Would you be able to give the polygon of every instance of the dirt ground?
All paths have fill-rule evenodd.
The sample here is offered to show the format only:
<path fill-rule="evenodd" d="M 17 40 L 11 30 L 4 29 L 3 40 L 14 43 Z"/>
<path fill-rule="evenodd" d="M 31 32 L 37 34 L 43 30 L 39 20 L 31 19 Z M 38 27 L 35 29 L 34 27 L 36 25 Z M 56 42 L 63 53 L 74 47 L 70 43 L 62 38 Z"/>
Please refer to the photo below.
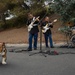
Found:
<path fill-rule="evenodd" d="M 16 29 L 8 30 L 0 32 L 0 42 L 13 43 L 28 43 L 28 35 L 27 28 L 18 28 L 20 29 Z M 54 31 L 51 33 L 53 33 L 52 36 L 54 42 L 59 42 L 64 40 L 65 38 L 65 36 L 61 34 L 58 32 L 58 33 Z M 44 43 L 44 38 L 42 34 L 42 39 Z M 39 42 L 40 40 L 40 34 L 38 40 Z"/>
<path fill-rule="evenodd" d="M 0 32 L 0 42 L 11 43 L 28 43 L 28 31 L 26 27 L 21 27 L 23 28 L 16 28 L 7 30 Z M 59 32 L 58 29 L 59 28 L 60 28 L 62 24 L 60 20 L 58 18 L 60 17 L 57 15 L 53 15 L 50 17 L 51 21 L 52 21 L 57 18 L 58 20 L 55 24 L 54 22 L 54 27 L 52 29 L 52 34 L 53 42 L 56 42 L 54 43 L 58 42 L 62 42 L 66 39 L 63 33 Z M 42 34 L 42 40 L 44 43 L 44 38 Z M 38 38 L 38 43 L 40 40 L 40 35 Z M 40 34 L 40 33 L 39 32 L 39 34 Z"/>

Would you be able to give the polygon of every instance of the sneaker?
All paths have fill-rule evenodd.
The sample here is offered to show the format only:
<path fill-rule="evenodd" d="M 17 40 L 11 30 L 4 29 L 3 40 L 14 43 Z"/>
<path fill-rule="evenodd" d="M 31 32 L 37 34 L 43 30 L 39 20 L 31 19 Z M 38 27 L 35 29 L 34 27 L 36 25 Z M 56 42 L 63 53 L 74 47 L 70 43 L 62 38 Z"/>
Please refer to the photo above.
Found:
<path fill-rule="evenodd" d="M 54 46 L 51 46 L 51 48 L 54 48 Z"/>
<path fill-rule="evenodd" d="M 37 50 L 37 48 L 34 48 L 34 50 Z"/>
<path fill-rule="evenodd" d="M 32 49 L 30 48 L 28 48 L 27 51 L 32 51 Z"/>
<path fill-rule="evenodd" d="M 45 47 L 48 48 L 50 47 Z"/>
<path fill-rule="evenodd" d="M 49 46 L 46 46 L 46 48 L 49 48 Z"/>

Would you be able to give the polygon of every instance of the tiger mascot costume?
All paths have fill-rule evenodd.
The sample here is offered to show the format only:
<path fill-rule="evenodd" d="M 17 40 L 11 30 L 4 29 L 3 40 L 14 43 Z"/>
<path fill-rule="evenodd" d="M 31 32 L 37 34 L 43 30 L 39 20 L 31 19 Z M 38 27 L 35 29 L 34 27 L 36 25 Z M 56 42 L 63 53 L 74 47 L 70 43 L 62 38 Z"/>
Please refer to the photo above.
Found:
<path fill-rule="evenodd" d="M 7 52 L 6 48 L 5 43 L 0 43 L 0 54 L 2 57 L 2 64 L 7 64 L 6 61 L 7 55 L 6 57 Z"/>

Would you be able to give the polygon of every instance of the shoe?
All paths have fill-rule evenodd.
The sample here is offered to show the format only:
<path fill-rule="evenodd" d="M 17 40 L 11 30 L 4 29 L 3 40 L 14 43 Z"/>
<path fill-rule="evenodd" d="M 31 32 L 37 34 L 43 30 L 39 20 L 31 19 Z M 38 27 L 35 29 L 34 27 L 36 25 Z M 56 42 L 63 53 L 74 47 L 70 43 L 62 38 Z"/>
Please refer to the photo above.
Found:
<path fill-rule="evenodd" d="M 51 48 L 54 48 L 54 46 L 51 46 Z"/>
<path fill-rule="evenodd" d="M 27 51 L 32 51 L 32 49 L 30 48 L 28 48 Z"/>
<path fill-rule="evenodd" d="M 50 47 L 45 47 L 48 48 Z"/>
<path fill-rule="evenodd" d="M 49 48 L 49 46 L 46 46 L 46 48 Z"/>
<path fill-rule="evenodd" d="M 37 50 L 37 48 L 34 48 L 34 50 Z"/>

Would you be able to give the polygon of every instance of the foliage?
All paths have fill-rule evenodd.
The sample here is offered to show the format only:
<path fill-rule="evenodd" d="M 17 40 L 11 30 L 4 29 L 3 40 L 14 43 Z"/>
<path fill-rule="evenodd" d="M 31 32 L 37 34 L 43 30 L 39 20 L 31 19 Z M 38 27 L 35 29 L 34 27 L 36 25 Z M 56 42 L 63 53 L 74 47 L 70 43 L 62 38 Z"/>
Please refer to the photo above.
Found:
<path fill-rule="evenodd" d="M 54 0 L 54 4 L 53 2 L 52 7 L 55 11 L 57 13 L 60 15 L 61 15 L 61 20 L 64 22 L 70 21 L 71 22 L 75 22 L 75 0 Z"/>
<path fill-rule="evenodd" d="M 8 21 L 6 21 L 4 20 L 5 23 L 1 23 L 2 27 L 5 29 L 6 28 L 10 28 L 24 25 L 25 23 L 26 25 L 27 20 L 27 16 L 28 12 L 30 12 L 34 14 L 36 16 L 38 16 L 39 15 L 41 19 L 45 14 L 48 15 L 49 15 L 53 13 L 53 12 L 50 7 L 49 11 L 48 12 L 48 7 L 45 7 L 44 5 L 44 1 L 47 1 L 45 0 L 31 0 L 31 7 L 30 5 L 29 9 L 26 9 L 21 6 L 25 3 L 23 2 L 28 0 L 0 0 L 0 12 L 3 13 L 7 10 L 9 9 L 11 13 L 15 14 L 17 17 L 12 19 Z M 5 24 L 6 24 L 6 25 L 5 26 Z"/>

